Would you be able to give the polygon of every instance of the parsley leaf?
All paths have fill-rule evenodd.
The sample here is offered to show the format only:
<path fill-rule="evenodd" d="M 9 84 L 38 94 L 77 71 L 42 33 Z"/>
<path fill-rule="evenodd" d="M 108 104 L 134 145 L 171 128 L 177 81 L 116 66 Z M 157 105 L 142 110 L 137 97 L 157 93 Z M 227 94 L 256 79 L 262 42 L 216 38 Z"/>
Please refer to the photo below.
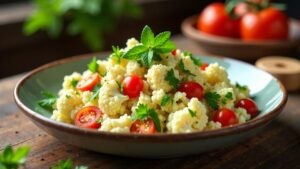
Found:
<path fill-rule="evenodd" d="M 219 106 L 218 107 L 218 103 L 220 99 L 220 95 L 215 92 L 209 92 L 207 93 L 206 93 L 204 97 L 209 105 L 209 106 L 215 110 L 218 110 Z"/>
<path fill-rule="evenodd" d="M 241 90 L 239 91 L 244 91 L 248 90 L 247 86 L 245 85 L 240 85 L 239 83 L 235 83 L 237 84 L 235 85 L 237 89 Z"/>
<path fill-rule="evenodd" d="M 98 85 L 95 85 L 92 91 L 93 94 L 92 95 L 89 99 L 88 102 L 90 102 L 98 97 L 101 87 L 102 87 L 101 84 L 96 84 Z"/>
<path fill-rule="evenodd" d="M 233 100 L 233 93 L 231 92 L 227 92 L 225 96 L 225 98 L 232 100 Z"/>
<path fill-rule="evenodd" d="M 185 69 L 185 68 L 184 64 L 182 60 L 181 59 L 178 65 L 179 69 L 184 73 L 192 76 L 196 76 L 189 71 L 190 70 Z"/>
<path fill-rule="evenodd" d="M 179 87 L 180 80 L 175 77 L 174 70 L 172 69 L 168 71 L 165 77 L 165 80 L 169 82 L 168 83 L 176 89 Z"/>
<path fill-rule="evenodd" d="M 226 98 L 222 98 L 221 101 L 222 104 L 225 105 L 227 101 L 227 99 Z"/>
<path fill-rule="evenodd" d="M 160 105 L 163 106 L 167 105 L 168 102 L 171 101 L 171 97 L 167 95 L 164 95 L 161 101 Z"/>
<path fill-rule="evenodd" d="M 37 104 L 43 108 L 48 110 L 51 111 L 53 110 L 53 106 L 56 102 L 57 98 L 58 97 L 53 94 L 49 92 L 45 91 L 44 90 L 41 94 L 43 95 L 45 99 L 42 99 L 37 102 Z"/>
<path fill-rule="evenodd" d="M 88 69 L 92 72 L 94 73 L 98 71 L 98 66 L 96 57 L 94 57 L 90 63 L 88 65 Z"/>
<path fill-rule="evenodd" d="M 143 30 L 141 34 L 141 40 L 142 44 L 146 46 L 147 47 L 152 47 L 154 43 L 155 39 L 154 38 L 154 34 L 150 27 L 147 24 L 143 29 Z"/>
<path fill-rule="evenodd" d="M 0 153 L 0 168 L 7 169 L 15 169 L 19 168 L 20 165 L 25 165 L 26 158 L 29 152 L 30 148 L 25 146 L 17 148 L 14 151 L 11 145 L 7 145 L 4 149 L 2 153 Z"/>
<path fill-rule="evenodd" d="M 196 117 L 196 112 L 190 109 L 188 109 L 189 112 L 192 117 Z"/>
<path fill-rule="evenodd" d="M 52 169 L 72 169 L 73 167 L 73 163 L 71 159 L 69 159 L 65 161 L 59 160 L 59 161 L 58 165 L 56 165 L 52 166 Z M 88 169 L 88 167 L 84 166 L 76 166 L 75 169 Z"/>
<path fill-rule="evenodd" d="M 78 80 L 72 79 L 71 84 L 73 87 L 76 87 L 78 83 Z"/>
<path fill-rule="evenodd" d="M 143 104 L 139 104 L 137 108 L 135 109 L 135 113 L 133 113 L 132 117 L 132 121 L 134 121 L 138 119 L 142 121 L 145 120 L 150 117 L 153 121 L 155 125 L 157 131 L 161 131 L 160 120 L 159 120 L 157 112 L 153 109 L 149 109 L 147 105 Z"/>
<path fill-rule="evenodd" d="M 120 64 L 121 62 L 122 57 L 123 59 L 124 52 L 120 51 L 120 48 L 118 46 L 114 47 L 116 46 L 112 46 L 112 48 L 113 52 L 111 56 L 112 58 L 116 58 L 117 60 L 117 64 Z"/>

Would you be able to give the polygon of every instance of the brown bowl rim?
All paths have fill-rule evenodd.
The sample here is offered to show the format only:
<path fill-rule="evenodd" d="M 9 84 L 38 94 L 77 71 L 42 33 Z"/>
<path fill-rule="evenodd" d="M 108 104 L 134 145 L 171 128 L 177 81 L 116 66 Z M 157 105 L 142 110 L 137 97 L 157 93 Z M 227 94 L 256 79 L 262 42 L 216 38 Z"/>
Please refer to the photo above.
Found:
<path fill-rule="evenodd" d="M 198 17 L 197 15 L 192 15 L 194 16 L 187 17 L 181 24 L 181 29 L 184 35 L 192 39 L 199 41 L 205 41 L 206 43 L 217 44 L 221 44 L 225 46 L 229 46 L 233 45 L 240 46 L 252 46 L 257 47 L 266 46 L 264 47 L 270 46 L 270 47 L 275 45 L 278 46 L 278 45 L 283 46 L 299 46 L 300 40 L 300 36 L 296 38 L 293 39 L 292 40 L 290 36 L 289 39 L 285 40 L 267 40 L 261 41 L 263 40 L 251 41 L 243 41 L 242 39 L 226 37 L 219 36 L 213 35 L 203 32 L 202 32 L 194 27 L 193 25 L 195 25 Z M 300 21 L 299 21 L 295 19 L 290 19 L 289 22 L 295 24 L 297 24 L 300 28 Z"/>
<path fill-rule="evenodd" d="M 237 134 L 243 132 L 260 127 L 268 123 L 272 120 L 279 115 L 287 101 L 287 92 L 282 83 L 270 74 L 266 72 L 268 74 L 278 81 L 278 83 L 283 94 L 283 98 L 280 103 L 271 111 L 263 115 L 250 120 L 245 123 L 233 126 L 215 130 L 197 132 L 177 134 L 155 134 L 151 135 L 139 134 L 132 134 L 114 133 L 82 128 L 77 127 L 77 126 L 60 122 L 55 121 L 51 119 L 41 115 L 23 104 L 19 98 L 19 93 L 20 89 L 28 79 L 40 72 L 52 67 L 73 61 L 77 61 L 95 56 L 99 58 L 104 58 L 104 56 L 108 56 L 107 53 L 91 53 L 63 59 L 51 62 L 47 64 L 41 66 L 31 71 L 21 78 L 16 85 L 14 92 L 14 99 L 17 105 L 22 111 L 22 112 L 32 120 L 37 122 L 45 126 L 66 132 L 79 135 L 94 137 L 98 137 L 104 139 L 114 139 L 125 140 L 129 141 L 133 140 L 149 142 L 173 142 L 193 140 L 214 138 Z M 236 61 L 233 59 L 225 58 L 227 59 Z M 242 63 L 250 65 L 250 64 L 243 62 Z"/>

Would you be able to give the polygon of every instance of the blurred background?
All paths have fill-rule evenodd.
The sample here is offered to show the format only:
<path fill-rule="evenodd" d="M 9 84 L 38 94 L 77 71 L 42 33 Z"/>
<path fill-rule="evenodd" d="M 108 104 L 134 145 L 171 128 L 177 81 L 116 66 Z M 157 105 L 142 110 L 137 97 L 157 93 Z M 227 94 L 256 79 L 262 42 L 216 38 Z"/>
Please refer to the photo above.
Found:
<path fill-rule="evenodd" d="M 62 58 L 80 54 L 98 51 L 111 50 L 111 44 L 123 46 L 129 37 L 138 37 L 143 26 L 147 24 L 151 26 L 155 32 L 166 30 L 170 30 L 173 34 L 181 34 L 180 26 L 182 21 L 187 17 L 193 15 L 198 14 L 205 6 L 214 1 L 210 0 L 106 0 L 36 0 L 32 1 L 28 0 L 0 0 L 0 78 L 2 78 L 30 70 L 48 62 Z M 283 2 L 287 4 L 286 14 L 290 17 L 300 19 L 300 0 L 282 0 L 277 2 Z"/>

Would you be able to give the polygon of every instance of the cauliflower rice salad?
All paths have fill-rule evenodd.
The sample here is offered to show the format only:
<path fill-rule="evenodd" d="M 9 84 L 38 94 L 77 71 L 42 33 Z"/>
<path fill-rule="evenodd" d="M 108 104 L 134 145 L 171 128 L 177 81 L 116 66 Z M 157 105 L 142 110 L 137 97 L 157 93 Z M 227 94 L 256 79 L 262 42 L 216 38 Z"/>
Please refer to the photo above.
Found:
<path fill-rule="evenodd" d="M 64 77 L 62 88 L 56 97 L 50 94 L 43 94 L 48 98 L 38 102 L 40 106 L 53 108 L 52 120 L 73 124 L 80 127 L 96 129 L 102 131 L 125 133 L 141 133 L 145 134 L 162 133 L 185 133 L 217 129 L 246 122 L 256 115 L 259 111 L 254 101 L 249 98 L 249 89 L 245 86 L 231 83 L 225 68 L 216 63 L 202 63 L 200 59 L 195 57 L 190 52 L 183 52 L 175 47 L 174 43 L 170 41 L 170 32 L 163 32 L 155 36 L 150 27 L 144 26 L 140 41 L 134 38 L 128 39 L 125 48 L 113 47 L 113 53 L 105 60 L 98 60 L 94 57 L 88 65 L 88 69 L 82 73 L 75 72 Z"/>

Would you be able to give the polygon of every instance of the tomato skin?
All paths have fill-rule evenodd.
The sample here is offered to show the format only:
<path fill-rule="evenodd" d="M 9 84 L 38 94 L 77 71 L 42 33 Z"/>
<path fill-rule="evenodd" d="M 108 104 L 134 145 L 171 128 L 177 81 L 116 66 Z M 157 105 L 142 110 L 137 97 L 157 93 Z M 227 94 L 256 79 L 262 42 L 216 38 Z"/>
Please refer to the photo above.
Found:
<path fill-rule="evenodd" d="M 87 106 L 78 111 L 75 117 L 74 122 L 75 125 L 80 127 L 87 128 L 97 129 L 97 128 L 101 127 L 101 123 L 97 123 L 97 120 L 101 119 L 103 116 L 103 114 L 99 108 L 95 106 Z"/>
<path fill-rule="evenodd" d="M 129 98 L 137 98 L 140 94 L 140 93 L 143 89 L 143 81 L 140 77 L 136 75 L 131 75 L 133 76 L 129 76 L 124 79 L 123 84 L 123 91 L 125 95 L 129 96 Z"/>
<path fill-rule="evenodd" d="M 232 19 L 227 13 L 225 9 L 225 5 L 222 3 L 212 3 L 205 8 L 200 15 L 198 19 L 197 26 L 197 28 L 201 31 L 206 33 L 220 36 L 231 37 L 235 38 L 239 37 L 239 19 Z"/>
<path fill-rule="evenodd" d="M 205 71 L 206 69 L 209 65 L 208 63 L 203 63 L 200 68 L 201 70 Z"/>
<path fill-rule="evenodd" d="M 152 134 L 156 133 L 156 128 L 154 123 L 152 119 L 150 118 L 145 119 L 147 120 L 142 121 L 138 119 L 133 122 L 130 128 L 130 132 L 132 133 L 147 134 Z"/>
<path fill-rule="evenodd" d="M 253 100 L 249 99 L 241 99 L 237 101 L 235 105 L 236 108 L 238 108 L 238 107 L 246 109 L 247 113 L 252 117 L 256 116 L 259 112 L 259 110 L 256 104 Z"/>
<path fill-rule="evenodd" d="M 191 98 L 195 97 L 199 99 L 197 100 L 202 100 L 204 96 L 204 88 L 199 84 L 195 82 L 191 82 L 192 81 L 188 82 L 184 82 L 180 83 L 178 90 L 178 91 L 186 93 L 187 98 L 191 99 Z"/>
<path fill-rule="evenodd" d="M 220 122 L 222 125 L 222 127 L 233 125 L 238 123 L 238 120 L 236 114 L 231 110 L 227 108 L 223 108 L 219 110 L 214 114 L 213 121 L 216 122 Z"/>
<path fill-rule="evenodd" d="M 79 81 L 76 87 L 78 89 L 82 91 L 89 91 L 93 90 L 94 86 L 101 81 L 101 78 L 99 74 L 97 73 L 93 73 L 95 74 L 90 75 Z"/>
<path fill-rule="evenodd" d="M 170 53 L 174 56 L 176 56 L 177 49 L 175 49 Z"/>
<path fill-rule="evenodd" d="M 286 15 L 280 11 L 276 9 L 270 7 L 257 13 L 249 13 L 243 16 L 241 20 L 240 26 L 241 34 L 242 39 L 246 41 L 259 40 L 283 40 L 288 38 L 289 30 L 288 19 Z"/>

